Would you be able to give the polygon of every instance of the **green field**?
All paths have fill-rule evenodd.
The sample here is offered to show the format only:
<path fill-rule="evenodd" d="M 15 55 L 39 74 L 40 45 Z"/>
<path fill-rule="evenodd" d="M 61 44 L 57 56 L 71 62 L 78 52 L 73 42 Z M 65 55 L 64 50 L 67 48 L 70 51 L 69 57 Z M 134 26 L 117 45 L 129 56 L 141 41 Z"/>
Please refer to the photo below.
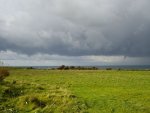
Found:
<path fill-rule="evenodd" d="M 142 71 L 108 70 L 52 70 L 20 69 L 10 69 L 10 76 L 6 78 L 4 82 L 0 84 L 0 113 L 150 113 L 150 71 Z"/>

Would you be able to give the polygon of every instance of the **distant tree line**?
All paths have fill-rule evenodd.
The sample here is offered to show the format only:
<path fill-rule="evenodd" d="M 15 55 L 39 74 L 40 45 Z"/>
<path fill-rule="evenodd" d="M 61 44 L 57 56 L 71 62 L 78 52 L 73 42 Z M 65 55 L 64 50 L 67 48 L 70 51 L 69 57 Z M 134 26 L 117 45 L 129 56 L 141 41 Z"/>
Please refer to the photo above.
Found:
<path fill-rule="evenodd" d="M 61 70 L 98 70 L 98 68 L 94 66 L 93 67 L 89 67 L 79 66 L 68 66 L 62 65 L 60 66 L 56 69 Z"/>

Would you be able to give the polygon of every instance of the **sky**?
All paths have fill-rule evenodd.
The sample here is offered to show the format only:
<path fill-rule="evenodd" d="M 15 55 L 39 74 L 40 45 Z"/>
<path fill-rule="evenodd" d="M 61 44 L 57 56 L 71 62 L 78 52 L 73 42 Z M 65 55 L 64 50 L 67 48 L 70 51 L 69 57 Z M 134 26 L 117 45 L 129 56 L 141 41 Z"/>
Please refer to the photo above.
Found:
<path fill-rule="evenodd" d="M 61 64 L 70 65 L 150 65 L 150 6 L 150 0 L 0 0 L 0 60 L 6 64 L 4 65 L 19 66 L 46 66 L 63 65 Z"/>

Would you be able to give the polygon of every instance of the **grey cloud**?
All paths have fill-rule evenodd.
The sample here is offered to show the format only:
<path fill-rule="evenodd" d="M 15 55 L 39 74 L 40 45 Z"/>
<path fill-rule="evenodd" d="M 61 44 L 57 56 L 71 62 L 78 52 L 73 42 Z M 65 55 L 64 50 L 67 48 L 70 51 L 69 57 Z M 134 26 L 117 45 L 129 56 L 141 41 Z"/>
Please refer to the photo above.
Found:
<path fill-rule="evenodd" d="M 139 57 L 150 56 L 150 31 L 150 16 L 149 12 L 150 8 L 150 0 L 111 0 L 85 0 L 44 0 L 13 0 L 13 2 L 10 0 L 1 0 L 0 3 L 0 50 L 11 50 L 20 53 L 31 55 L 39 53 L 54 54 L 69 56 L 101 55 L 106 55 L 110 56 L 115 55 L 130 56 Z"/>

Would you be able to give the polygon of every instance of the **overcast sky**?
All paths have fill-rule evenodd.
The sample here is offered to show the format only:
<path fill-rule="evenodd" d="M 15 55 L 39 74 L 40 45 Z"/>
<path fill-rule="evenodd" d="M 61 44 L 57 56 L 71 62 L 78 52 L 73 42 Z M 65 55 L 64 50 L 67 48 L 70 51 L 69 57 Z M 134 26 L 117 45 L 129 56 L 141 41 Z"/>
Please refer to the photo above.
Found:
<path fill-rule="evenodd" d="M 129 65 L 150 64 L 150 0 L 0 0 L 0 60 L 4 61 L 8 65 L 50 65 L 60 65 L 62 64 L 71 65 Z"/>

